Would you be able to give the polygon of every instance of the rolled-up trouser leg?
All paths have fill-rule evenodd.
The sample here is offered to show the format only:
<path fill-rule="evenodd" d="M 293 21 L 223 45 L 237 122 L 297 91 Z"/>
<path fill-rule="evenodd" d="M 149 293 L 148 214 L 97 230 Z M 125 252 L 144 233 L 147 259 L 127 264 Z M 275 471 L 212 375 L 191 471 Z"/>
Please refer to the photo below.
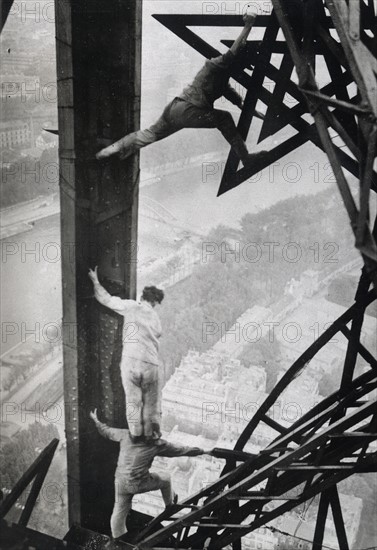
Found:
<path fill-rule="evenodd" d="M 167 474 L 160 474 L 161 482 L 160 490 L 164 501 L 166 507 L 167 505 L 173 504 L 174 496 L 175 494 L 173 490 L 170 476 Z"/>
<path fill-rule="evenodd" d="M 156 142 L 166 137 L 175 132 L 167 123 L 163 115 L 158 121 L 149 128 L 132 133 L 119 140 L 120 147 L 119 154 L 121 159 L 123 160 L 149 144 Z"/>
<path fill-rule="evenodd" d="M 96 155 L 97 159 L 102 159 L 110 156 L 116 154 L 123 160 L 135 153 L 142 148 L 150 144 L 165 138 L 177 131 L 178 129 L 171 126 L 168 121 L 166 115 L 169 111 L 171 104 L 170 102 L 165 108 L 163 113 L 161 116 L 153 125 L 146 129 L 133 132 L 125 136 L 111 145 L 103 149 Z"/>

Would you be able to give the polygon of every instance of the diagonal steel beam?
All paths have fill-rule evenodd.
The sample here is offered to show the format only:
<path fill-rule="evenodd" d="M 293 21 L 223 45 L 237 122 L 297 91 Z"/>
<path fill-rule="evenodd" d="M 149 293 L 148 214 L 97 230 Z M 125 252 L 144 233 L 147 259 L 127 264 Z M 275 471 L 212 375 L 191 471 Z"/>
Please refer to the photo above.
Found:
<path fill-rule="evenodd" d="M 268 478 L 272 469 L 286 466 L 294 460 L 301 458 L 323 443 L 331 435 L 345 430 L 368 417 L 375 408 L 376 404 L 374 400 L 364 405 L 346 417 L 336 422 L 330 426 L 324 428 L 322 432 L 314 436 L 308 441 L 293 451 L 273 460 L 250 475 L 246 475 L 244 479 L 232 486 L 221 494 L 211 499 L 198 510 L 193 511 L 182 518 L 176 520 L 165 528 L 147 537 L 138 543 L 139 548 L 148 548 L 163 540 L 168 536 L 176 533 L 179 529 L 182 521 L 193 523 L 222 505 L 223 498 L 229 495 L 238 493 L 256 486 Z M 263 524 L 263 520 L 259 519 L 256 523 L 259 526 Z M 224 544 L 232 543 L 232 540 L 225 539 Z M 250 532 L 256 527 L 249 528 Z"/>
<path fill-rule="evenodd" d="M 360 40 L 360 36 L 353 31 L 353 23 L 355 19 L 355 11 L 360 2 L 349 2 L 347 6 L 346 0 L 326 0 L 326 5 L 331 15 L 332 20 L 339 36 L 349 64 L 363 99 L 366 102 L 377 118 L 377 96 L 376 77 L 371 66 L 364 46 Z"/>

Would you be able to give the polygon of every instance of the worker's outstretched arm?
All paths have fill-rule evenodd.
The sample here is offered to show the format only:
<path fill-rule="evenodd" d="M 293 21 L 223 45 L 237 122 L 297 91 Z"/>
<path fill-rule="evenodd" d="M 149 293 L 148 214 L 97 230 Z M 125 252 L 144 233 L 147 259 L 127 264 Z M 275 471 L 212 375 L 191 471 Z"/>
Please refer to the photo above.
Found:
<path fill-rule="evenodd" d="M 170 457 L 187 456 L 197 456 L 205 454 L 212 455 L 212 449 L 208 450 L 203 449 L 198 447 L 191 447 L 187 446 L 175 445 L 166 441 L 162 440 L 161 439 L 161 443 L 158 447 L 158 454 L 162 456 Z"/>
<path fill-rule="evenodd" d="M 244 14 L 243 19 L 245 24 L 243 29 L 240 34 L 231 47 L 230 51 L 236 56 L 239 52 L 245 45 L 248 37 L 250 33 L 257 16 L 256 12 L 251 14 Z"/>
<path fill-rule="evenodd" d="M 108 426 L 104 423 L 100 422 L 97 415 L 97 410 L 95 407 L 94 411 L 90 411 L 90 417 L 94 422 L 99 432 L 102 436 L 111 440 L 119 442 L 122 438 L 126 430 L 116 428 L 112 428 Z"/>
<path fill-rule="evenodd" d="M 93 270 L 89 268 L 89 276 L 93 283 L 94 289 L 94 295 L 98 302 L 107 307 L 117 312 L 118 313 L 123 314 L 127 307 L 133 304 L 135 302 L 132 300 L 124 300 L 119 297 L 110 295 L 106 290 L 100 283 L 98 279 L 97 266 Z"/>

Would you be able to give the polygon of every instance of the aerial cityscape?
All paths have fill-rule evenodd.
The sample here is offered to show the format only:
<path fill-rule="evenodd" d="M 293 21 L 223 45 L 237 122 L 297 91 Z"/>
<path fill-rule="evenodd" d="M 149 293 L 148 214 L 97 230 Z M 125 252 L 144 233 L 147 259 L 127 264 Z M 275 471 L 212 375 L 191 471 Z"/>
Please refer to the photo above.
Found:
<path fill-rule="evenodd" d="M 162 326 L 161 350 L 162 428 L 164 439 L 195 447 L 231 449 L 259 407 L 290 366 L 353 302 L 362 265 L 361 256 L 349 244 L 353 238 L 323 151 L 302 148 L 302 157 L 291 153 L 284 164 L 263 170 L 257 182 L 247 182 L 226 196 L 214 201 L 228 149 L 220 133 L 191 129 L 173 140 L 154 144 L 141 155 L 138 243 L 130 260 L 137 262 L 138 294 L 145 285 L 156 285 L 165 291 L 165 300 L 158 308 Z M 40 18 L 20 6 L 10 14 L 1 36 L 1 114 L 0 131 L 1 179 L 2 346 L 1 353 L 1 492 L 5 495 L 53 436 L 60 439 L 58 451 L 29 525 L 54 536 L 64 536 L 68 527 L 66 467 L 65 414 L 76 412 L 76 403 L 64 403 L 62 356 L 63 333 L 76 341 L 76 327 L 62 323 L 61 248 L 60 222 L 58 136 L 47 130 L 57 128 L 57 112 L 54 17 L 49 1 L 39 1 Z M 144 27 L 150 41 L 143 50 L 142 79 L 142 123 L 150 123 L 200 64 L 200 56 L 176 42 L 174 36 L 160 42 L 155 32 L 158 23 L 150 14 L 176 10 L 175 2 L 145 0 Z M 274 420 L 289 427 L 321 400 L 336 391 L 347 346 L 347 338 L 337 337 L 311 361 L 282 395 L 274 410 Z M 353 476 L 338 485 L 351 548 L 359 549 L 375 543 L 377 534 L 373 518 L 377 504 L 376 478 L 371 474 Z M 243 538 L 245 550 L 308 549 L 314 533 L 317 497 Z M 192 458 L 155 459 L 155 471 L 169 470 L 180 500 L 218 479 L 225 464 L 223 460 L 205 455 Z M 256 455 L 277 436 L 275 429 L 260 422 L 244 450 Z M 156 517 L 165 505 L 158 492 L 136 495 L 133 508 Z M 376 303 L 367 308 L 361 343 L 373 353 L 376 349 Z M 338 549 L 334 523 L 327 520 L 323 548 Z M 21 497 L 9 517 L 15 521 L 23 509 L 25 499 Z M 359 359 L 355 369 L 361 374 L 368 364 Z M 173 62 L 166 62 L 171 48 L 175 48 Z M 282 130 L 279 140 L 287 139 Z"/>

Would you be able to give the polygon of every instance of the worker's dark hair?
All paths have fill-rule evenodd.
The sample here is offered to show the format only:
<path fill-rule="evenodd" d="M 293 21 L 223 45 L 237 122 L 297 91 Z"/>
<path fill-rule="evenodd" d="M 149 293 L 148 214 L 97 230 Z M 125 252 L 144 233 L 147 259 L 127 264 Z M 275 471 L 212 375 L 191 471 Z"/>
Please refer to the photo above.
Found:
<path fill-rule="evenodd" d="M 164 291 L 154 286 L 147 286 L 149 287 L 144 287 L 141 298 L 145 301 L 150 302 L 154 302 L 161 303 L 164 297 Z"/>

